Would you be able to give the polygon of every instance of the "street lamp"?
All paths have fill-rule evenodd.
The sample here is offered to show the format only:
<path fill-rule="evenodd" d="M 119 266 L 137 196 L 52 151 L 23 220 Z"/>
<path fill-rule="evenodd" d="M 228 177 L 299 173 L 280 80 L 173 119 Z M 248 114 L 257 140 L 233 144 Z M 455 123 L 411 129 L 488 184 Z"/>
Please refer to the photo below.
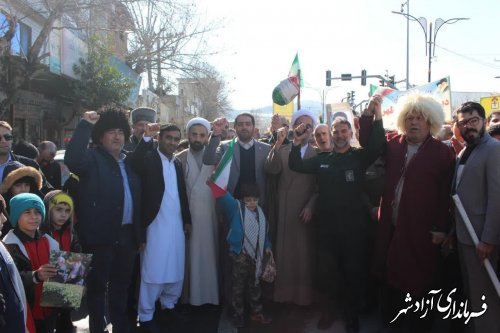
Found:
<path fill-rule="evenodd" d="M 409 90 L 410 86 L 409 75 L 409 41 L 410 37 L 409 30 L 409 24 L 410 18 L 411 17 L 407 16 L 407 31 L 406 52 L 406 90 Z M 406 5 L 406 14 L 410 15 L 409 14 L 409 9 L 410 7 L 409 0 L 407 0 L 407 1 L 401 4 L 401 12 L 399 13 L 404 13 L 404 8 Z"/>
<path fill-rule="evenodd" d="M 435 53 L 435 43 L 438 32 L 443 25 L 448 24 L 453 24 L 459 21 L 464 20 L 469 20 L 469 18 L 453 18 L 445 20 L 438 18 L 435 21 L 435 30 L 433 34 L 432 27 L 432 22 L 429 22 L 429 28 L 427 31 L 427 19 L 423 17 L 416 18 L 416 17 L 407 13 L 392 11 L 392 13 L 405 16 L 409 20 L 417 21 L 422 28 L 424 32 L 425 38 L 425 44 L 428 44 L 428 52 L 426 46 L 426 54 L 428 57 L 428 82 L 432 81 L 431 80 L 431 60 Z M 407 73 L 409 68 L 408 59 L 408 55 L 407 58 Z"/>
<path fill-rule="evenodd" d="M 321 99 L 321 110 L 324 121 L 326 122 L 326 101 L 328 93 L 331 89 L 339 88 L 339 86 L 330 86 L 323 88 L 306 85 L 305 84 L 304 88 L 312 89 L 318 93 Z"/>

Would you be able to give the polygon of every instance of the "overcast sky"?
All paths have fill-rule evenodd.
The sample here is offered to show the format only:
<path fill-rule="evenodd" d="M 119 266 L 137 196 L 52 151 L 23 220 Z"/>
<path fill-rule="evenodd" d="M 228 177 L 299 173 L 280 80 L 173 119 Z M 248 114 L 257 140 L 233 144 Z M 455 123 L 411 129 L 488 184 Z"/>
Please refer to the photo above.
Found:
<path fill-rule="evenodd" d="M 304 80 L 310 88 L 303 89 L 303 99 L 320 100 L 321 91 L 325 88 L 325 70 L 330 69 L 334 78 L 345 72 L 360 75 L 362 69 L 366 69 L 369 75 L 384 75 L 386 70 L 398 80 L 404 80 L 406 76 L 406 18 L 390 11 L 400 11 L 403 1 L 395 0 L 372 1 L 366 0 L 309 0 L 305 1 L 265 0 L 242 1 L 226 0 L 197 0 L 199 11 L 209 19 L 224 18 L 224 28 L 209 36 L 209 44 L 220 53 L 210 58 L 210 62 L 224 74 L 229 84 L 232 106 L 236 109 L 255 109 L 271 104 L 271 94 L 273 89 L 281 80 L 285 79 L 296 52 L 298 51 Z M 451 90 L 456 91 L 479 91 L 500 92 L 500 79 L 493 78 L 500 75 L 500 29 L 498 25 L 500 12 L 500 0 L 410 0 L 410 14 L 417 17 L 426 17 L 428 21 L 434 23 L 437 18 L 446 19 L 469 16 L 470 20 L 442 26 L 437 35 L 435 57 L 432 62 L 432 81 L 450 75 Z M 410 21 L 410 83 L 418 85 L 426 83 L 428 63 L 423 30 L 418 23 Z M 350 82 L 334 81 L 327 95 L 327 102 L 337 102 L 351 90 L 357 90 L 357 102 L 367 97 L 368 87 L 362 87 L 358 80 Z M 367 82 L 378 85 L 378 79 Z M 402 82 L 399 87 L 406 88 Z"/>

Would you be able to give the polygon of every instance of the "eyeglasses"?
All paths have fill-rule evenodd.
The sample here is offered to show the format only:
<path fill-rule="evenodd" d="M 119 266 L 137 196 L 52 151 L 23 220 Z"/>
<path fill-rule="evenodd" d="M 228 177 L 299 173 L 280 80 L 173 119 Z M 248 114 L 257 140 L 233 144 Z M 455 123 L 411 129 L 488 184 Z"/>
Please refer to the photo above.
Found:
<path fill-rule="evenodd" d="M 2 138 L 6 141 L 12 141 L 13 139 L 13 135 L 9 134 L 3 134 L 5 135 L 0 135 L 0 138 Z"/>
<path fill-rule="evenodd" d="M 475 126 L 479 123 L 480 117 L 474 116 L 476 117 L 471 117 L 471 118 L 456 122 L 459 127 L 471 126 Z"/>

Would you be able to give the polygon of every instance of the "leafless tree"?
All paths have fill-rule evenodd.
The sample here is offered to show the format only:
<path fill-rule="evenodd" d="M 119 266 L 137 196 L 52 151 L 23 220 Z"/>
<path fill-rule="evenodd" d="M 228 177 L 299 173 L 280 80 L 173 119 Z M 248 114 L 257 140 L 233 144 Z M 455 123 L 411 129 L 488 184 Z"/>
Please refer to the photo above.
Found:
<path fill-rule="evenodd" d="M 200 68 L 199 75 L 193 78 L 195 81 L 199 83 L 197 87 L 198 91 L 199 106 L 198 110 L 200 115 L 201 116 L 207 119 L 215 119 L 222 116 L 227 116 L 229 111 L 232 109 L 228 97 L 228 88 L 226 82 L 220 73 L 214 68 L 206 63 L 196 66 Z"/>
<path fill-rule="evenodd" d="M 147 75 L 149 89 L 160 94 L 171 90 L 171 79 L 179 76 L 195 76 L 201 69 L 196 65 L 202 62 L 204 56 L 213 54 L 215 50 L 209 50 L 205 41 L 208 34 L 219 28 L 222 22 L 210 22 L 206 23 L 198 16 L 196 4 L 190 4 L 177 0 L 121 0 L 127 8 L 133 20 L 133 30 L 129 37 L 129 50 L 128 63 L 139 73 L 144 71 Z"/>
<path fill-rule="evenodd" d="M 0 67 L 0 91 L 4 92 L 0 97 L 0 117 L 2 116 L 13 99 L 18 88 L 24 85 L 29 86 L 31 80 L 41 72 L 47 71 L 46 66 L 40 66 L 42 60 L 49 56 L 46 47 L 50 32 L 55 29 L 71 29 L 88 36 L 94 33 L 100 32 L 109 33 L 123 31 L 122 27 L 115 27 L 109 24 L 106 17 L 110 17 L 117 12 L 117 7 L 121 4 L 116 0 L 0 0 L 0 7 L 5 17 L 5 27 L 0 27 L 0 55 L 2 59 Z M 21 55 L 19 63 L 15 70 L 9 64 L 11 60 L 9 56 L 17 22 L 20 22 L 28 18 L 40 23 L 41 27 L 40 32 L 35 38 L 27 53 Z M 92 20 L 93 13 L 97 19 Z"/>

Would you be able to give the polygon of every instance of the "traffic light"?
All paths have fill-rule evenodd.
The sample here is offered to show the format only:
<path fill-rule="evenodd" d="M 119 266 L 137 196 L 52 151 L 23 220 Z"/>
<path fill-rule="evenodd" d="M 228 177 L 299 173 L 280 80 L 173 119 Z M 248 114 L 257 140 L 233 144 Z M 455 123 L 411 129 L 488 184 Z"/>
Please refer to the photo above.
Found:
<path fill-rule="evenodd" d="M 326 73 L 326 86 L 331 86 L 331 70 L 327 70 Z"/>
<path fill-rule="evenodd" d="M 396 85 L 395 84 L 395 76 L 393 75 L 394 76 L 389 76 L 389 81 L 392 86 Z"/>
<path fill-rule="evenodd" d="M 361 72 L 361 84 L 362 86 L 366 86 L 366 79 L 367 71 L 363 69 Z"/>
<path fill-rule="evenodd" d="M 385 81 L 382 79 L 379 80 L 380 86 L 385 86 Z"/>
<path fill-rule="evenodd" d="M 354 102 L 355 98 L 355 91 L 351 91 L 350 98 L 351 98 L 351 102 Z"/>

